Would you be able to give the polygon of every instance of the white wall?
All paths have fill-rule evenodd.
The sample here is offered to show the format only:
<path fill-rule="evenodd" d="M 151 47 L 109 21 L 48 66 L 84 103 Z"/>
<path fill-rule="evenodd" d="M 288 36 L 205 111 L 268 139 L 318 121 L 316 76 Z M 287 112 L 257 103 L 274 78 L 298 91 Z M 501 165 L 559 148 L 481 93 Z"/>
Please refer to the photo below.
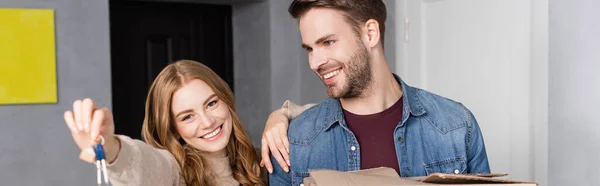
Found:
<path fill-rule="evenodd" d="M 549 45 L 549 106 L 549 185 L 553 186 L 574 185 L 580 186 L 593 185 L 599 185 L 600 181 L 600 144 L 600 95 L 600 20 L 600 1 L 594 0 L 550 0 Z"/>
<path fill-rule="evenodd" d="M 396 38 L 397 61 L 396 70 L 408 84 L 436 93 L 462 103 L 473 112 L 481 127 L 492 172 L 501 172 L 510 174 L 510 178 L 529 181 L 535 181 L 544 184 L 547 176 L 547 89 L 548 78 L 547 73 L 547 0 L 490 0 L 486 1 L 472 0 L 400 0 L 395 3 L 398 11 L 396 22 L 403 35 L 408 32 L 408 41 L 401 37 Z"/>
<path fill-rule="evenodd" d="M 549 82 L 548 69 L 549 64 L 548 55 L 548 35 L 549 37 L 548 28 L 548 0 L 531 0 L 531 12 L 531 47 L 530 84 L 531 88 L 530 95 L 531 132 L 532 147 L 530 157 L 531 172 L 532 180 L 541 185 L 548 185 L 548 124 L 548 109 L 549 105 L 548 94 L 548 86 Z"/>

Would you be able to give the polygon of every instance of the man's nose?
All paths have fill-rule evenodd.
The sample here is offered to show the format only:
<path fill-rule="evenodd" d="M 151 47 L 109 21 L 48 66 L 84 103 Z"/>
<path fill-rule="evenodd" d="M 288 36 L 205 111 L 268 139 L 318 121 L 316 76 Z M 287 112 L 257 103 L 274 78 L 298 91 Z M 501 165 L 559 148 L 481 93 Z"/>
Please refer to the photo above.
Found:
<path fill-rule="evenodd" d="M 315 50 L 309 58 L 309 64 L 312 70 L 313 69 L 316 73 L 320 66 L 328 62 L 328 57 L 323 51 L 319 51 Z"/>

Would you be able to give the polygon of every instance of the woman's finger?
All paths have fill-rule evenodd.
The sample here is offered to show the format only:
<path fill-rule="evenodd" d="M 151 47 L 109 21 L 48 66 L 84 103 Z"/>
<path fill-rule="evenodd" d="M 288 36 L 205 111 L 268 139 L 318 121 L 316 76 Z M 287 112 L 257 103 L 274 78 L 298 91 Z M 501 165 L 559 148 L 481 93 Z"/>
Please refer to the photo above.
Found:
<path fill-rule="evenodd" d="M 264 165 L 270 174 L 271 173 L 273 172 L 272 164 L 270 160 L 268 144 L 267 145 L 267 141 L 263 135 L 263 137 L 261 141 L 262 142 L 261 147 L 261 152 L 262 160 L 264 164 Z"/>
<path fill-rule="evenodd" d="M 283 158 L 281 154 L 278 150 L 275 144 L 274 139 L 274 138 L 269 135 L 267 135 L 267 139 L 269 148 L 271 151 L 271 153 L 275 158 L 279 164 L 282 169 L 286 172 L 288 172 L 288 169 L 287 164 Z"/>
<path fill-rule="evenodd" d="M 82 118 L 84 129 L 85 132 L 88 133 L 90 132 L 90 127 L 92 120 L 92 116 L 95 109 L 95 107 L 94 103 L 91 99 L 87 98 L 82 101 Z"/>
<path fill-rule="evenodd" d="M 104 123 L 105 115 L 104 110 L 100 109 L 98 109 L 93 112 L 93 119 L 91 123 L 91 128 L 90 130 L 91 134 L 90 136 L 92 141 L 98 142 L 96 141 L 99 139 L 98 135 L 102 133 L 102 124 Z"/>
<path fill-rule="evenodd" d="M 289 155 L 287 152 L 287 150 L 284 144 L 283 139 L 286 139 L 287 137 L 288 136 L 281 135 L 280 132 L 275 132 L 279 134 L 274 135 L 280 138 L 274 140 L 275 142 L 276 148 L 277 146 L 278 152 L 276 153 L 280 153 L 282 156 L 286 165 L 289 166 Z"/>
<path fill-rule="evenodd" d="M 81 132 L 84 130 L 82 119 L 82 114 L 81 116 L 82 108 L 82 101 L 80 100 L 75 100 L 73 104 L 73 112 L 76 126 L 78 131 Z"/>
<path fill-rule="evenodd" d="M 73 112 L 69 111 L 66 111 L 64 114 L 64 118 L 66 123 L 68 127 L 72 133 L 77 134 L 79 132 L 76 125 L 74 118 Z"/>

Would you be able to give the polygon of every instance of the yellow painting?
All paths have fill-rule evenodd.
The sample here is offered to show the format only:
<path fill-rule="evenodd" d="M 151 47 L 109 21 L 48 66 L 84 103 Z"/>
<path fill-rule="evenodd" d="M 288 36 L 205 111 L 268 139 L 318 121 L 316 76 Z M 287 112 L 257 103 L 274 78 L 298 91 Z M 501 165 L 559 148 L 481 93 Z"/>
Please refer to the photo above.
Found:
<path fill-rule="evenodd" d="M 57 95 L 56 66 L 55 47 L 55 32 L 54 11 L 51 9 L 29 9 L 7 8 L 0 8 L 0 104 L 24 104 L 57 103 Z"/>

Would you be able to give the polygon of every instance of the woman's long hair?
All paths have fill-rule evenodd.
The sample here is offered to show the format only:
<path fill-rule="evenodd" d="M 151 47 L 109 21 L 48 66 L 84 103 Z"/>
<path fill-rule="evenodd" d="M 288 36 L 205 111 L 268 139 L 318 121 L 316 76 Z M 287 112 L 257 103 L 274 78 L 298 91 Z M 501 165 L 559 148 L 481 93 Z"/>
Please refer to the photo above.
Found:
<path fill-rule="evenodd" d="M 226 147 L 226 151 L 229 158 L 234 179 L 243 185 L 265 185 L 260 176 L 260 170 L 257 160 L 256 152 L 236 112 L 234 97 L 232 92 L 227 83 L 208 67 L 196 61 L 184 60 L 180 60 L 166 66 L 159 74 L 152 84 L 147 97 L 145 109 L 145 116 L 143 124 L 142 134 L 145 141 L 153 147 L 168 150 L 175 158 L 180 168 L 182 177 L 185 181 L 186 185 L 215 185 L 216 182 L 211 169 L 205 161 L 200 151 L 188 145 L 181 139 L 175 127 L 175 120 L 171 113 L 172 101 L 173 94 L 187 82 L 194 79 L 198 79 L 203 81 L 209 85 L 215 93 L 228 107 L 232 117 L 233 131 L 228 143 Z"/>

